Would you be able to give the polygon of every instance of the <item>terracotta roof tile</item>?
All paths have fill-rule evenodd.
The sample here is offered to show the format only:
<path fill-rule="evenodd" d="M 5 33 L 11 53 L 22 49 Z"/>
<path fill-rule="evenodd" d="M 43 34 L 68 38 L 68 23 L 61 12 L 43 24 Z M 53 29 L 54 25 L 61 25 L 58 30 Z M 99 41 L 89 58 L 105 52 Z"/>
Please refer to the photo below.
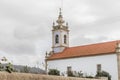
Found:
<path fill-rule="evenodd" d="M 55 53 L 53 54 L 49 57 L 48 57 L 47 61 L 48 60 L 63 59 L 68 58 L 80 57 L 87 56 L 102 55 L 107 54 L 112 54 L 116 52 L 116 49 L 117 45 L 115 45 L 119 42 L 120 44 L 120 40 L 118 41 L 114 41 L 101 43 L 88 45 L 81 46 L 73 47 L 66 48 L 63 52 L 59 53 Z"/>

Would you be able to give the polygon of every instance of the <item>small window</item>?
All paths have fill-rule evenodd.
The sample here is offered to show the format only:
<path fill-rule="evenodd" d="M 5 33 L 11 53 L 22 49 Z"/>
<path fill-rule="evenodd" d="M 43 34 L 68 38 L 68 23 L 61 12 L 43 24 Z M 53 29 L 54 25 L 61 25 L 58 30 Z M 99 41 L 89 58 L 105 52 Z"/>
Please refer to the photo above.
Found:
<path fill-rule="evenodd" d="M 101 72 L 101 64 L 97 64 L 97 72 Z"/>
<path fill-rule="evenodd" d="M 64 35 L 64 43 L 66 44 L 67 43 L 66 38 L 67 40 L 67 36 L 65 35 Z"/>
<path fill-rule="evenodd" d="M 67 71 L 72 71 L 72 67 L 70 66 L 68 66 L 67 69 Z"/>
<path fill-rule="evenodd" d="M 55 43 L 59 43 L 59 36 L 57 34 L 55 37 Z"/>
<path fill-rule="evenodd" d="M 67 76 L 72 76 L 73 75 L 72 68 L 73 67 L 69 66 L 67 68 Z"/>

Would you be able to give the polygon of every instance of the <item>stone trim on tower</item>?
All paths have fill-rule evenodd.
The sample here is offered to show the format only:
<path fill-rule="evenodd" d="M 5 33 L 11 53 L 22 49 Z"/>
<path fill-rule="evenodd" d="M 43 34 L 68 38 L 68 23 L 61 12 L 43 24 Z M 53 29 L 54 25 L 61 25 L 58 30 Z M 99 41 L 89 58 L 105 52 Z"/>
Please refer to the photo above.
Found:
<path fill-rule="evenodd" d="M 52 34 L 52 49 L 54 53 L 58 53 L 63 51 L 65 48 L 69 46 L 69 36 L 68 23 L 65 24 L 67 25 L 64 25 L 65 21 L 64 22 L 62 12 L 60 7 L 59 16 L 58 14 L 58 19 L 56 21 L 57 24 L 56 25 L 53 21 Z M 56 44 L 56 40 L 60 40 L 57 42 L 60 42 Z M 59 37 L 59 39 L 56 38 L 57 34 Z M 64 35 L 66 35 L 66 39 L 64 39 Z M 64 41 L 65 40 L 67 41 Z"/>

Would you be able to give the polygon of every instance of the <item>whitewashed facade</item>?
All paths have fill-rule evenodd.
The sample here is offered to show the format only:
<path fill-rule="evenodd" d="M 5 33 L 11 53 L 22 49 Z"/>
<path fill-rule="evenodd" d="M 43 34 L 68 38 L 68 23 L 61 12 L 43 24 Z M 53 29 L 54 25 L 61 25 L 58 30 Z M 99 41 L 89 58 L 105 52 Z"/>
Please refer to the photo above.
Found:
<path fill-rule="evenodd" d="M 94 56 L 82 57 L 76 58 L 64 59 L 54 60 L 48 61 L 48 69 L 57 69 L 61 72 L 59 73 L 63 73 L 65 74 L 67 70 L 67 67 L 71 66 L 72 70 L 75 71 L 82 71 L 83 75 L 84 74 L 95 76 L 97 69 L 97 64 L 101 64 L 102 70 L 109 72 L 109 74 L 113 77 L 110 79 L 114 80 L 118 80 L 118 75 L 117 60 L 117 55 L 115 54 L 110 54 L 108 55 L 104 55 Z"/>

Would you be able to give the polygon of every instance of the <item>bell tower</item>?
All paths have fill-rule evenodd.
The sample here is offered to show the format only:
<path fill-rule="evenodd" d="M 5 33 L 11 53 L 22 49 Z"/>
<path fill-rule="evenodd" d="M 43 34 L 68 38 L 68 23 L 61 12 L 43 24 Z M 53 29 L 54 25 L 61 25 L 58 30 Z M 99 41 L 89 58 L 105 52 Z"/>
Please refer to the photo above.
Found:
<path fill-rule="evenodd" d="M 56 21 L 57 24 L 56 25 L 53 21 L 52 35 L 52 49 L 53 53 L 57 53 L 62 52 L 65 48 L 69 47 L 69 36 L 68 23 L 65 24 L 67 25 L 64 25 L 65 21 L 64 22 L 63 18 L 61 10 L 61 7 L 60 9 L 58 19 Z"/>

